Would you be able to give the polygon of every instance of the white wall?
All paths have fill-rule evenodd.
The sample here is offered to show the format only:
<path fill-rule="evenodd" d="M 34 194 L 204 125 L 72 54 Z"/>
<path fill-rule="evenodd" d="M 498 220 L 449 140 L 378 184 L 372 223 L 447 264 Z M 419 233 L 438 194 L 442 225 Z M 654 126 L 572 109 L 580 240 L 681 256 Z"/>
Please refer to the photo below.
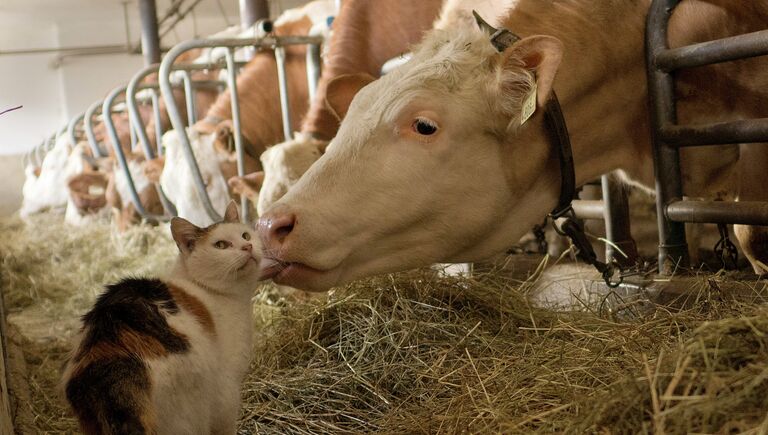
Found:
<path fill-rule="evenodd" d="M 25 106 L 20 110 L 0 115 L 0 154 L 10 154 L 17 153 L 40 142 L 64 121 L 64 109 L 60 91 L 60 78 L 58 72 L 48 66 L 53 56 L 44 54 L 42 55 L 10 56 L 0 56 L 0 111 L 19 105 Z M 25 14 L 0 13 L 0 49 L 23 49 L 54 46 L 57 40 L 56 27 L 54 22 L 43 22 Z"/>

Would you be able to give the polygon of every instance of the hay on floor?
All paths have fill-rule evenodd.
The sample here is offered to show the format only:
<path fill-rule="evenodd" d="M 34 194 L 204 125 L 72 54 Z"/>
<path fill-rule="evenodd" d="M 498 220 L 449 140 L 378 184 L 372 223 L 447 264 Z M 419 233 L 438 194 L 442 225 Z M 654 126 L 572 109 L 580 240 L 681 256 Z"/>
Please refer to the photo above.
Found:
<path fill-rule="evenodd" d="M 322 300 L 287 303 L 264 297 L 254 299 L 256 341 L 252 369 L 244 384 L 240 433 L 467 433 L 594 432 L 619 433 L 760 432 L 768 429 L 768 307 L 738 302 L 716 286 L 724 275 L 708 276 L 692 291 L 699 292 L 696 305 L 682 313 L 661 307 L 619 315 L 605 311 L 553 312 L 531 306 L 521 288 L 528 288 L 495 270 L 470 279 L 438 277 L 433 271 L 425 270 L 366 279 L 342 288 Z M 29 371 L 28 376 L 32 399 L 23 404 L 33 415 L 34 426 L 29 433 L 70 433 L 77 428 L 56 392 L 58 371 L 74 331 L 71 321 L 87 309 L 103 283 L 127 275 L 162 270 L 175 255 L 175 248 L 161 229 L 139 228 L 133 236 L 116 237 L 108 226 L 81 231 L 46 221 L 44 226 L 26 227 L 18 223 L 2 223 L 0 249 L 3 261 L 2 290 L 11 316 L 30 311 L 51 329 L 32 334 L 22 343 Z M 760 292 L 764 283 L 753 283 Z"/>

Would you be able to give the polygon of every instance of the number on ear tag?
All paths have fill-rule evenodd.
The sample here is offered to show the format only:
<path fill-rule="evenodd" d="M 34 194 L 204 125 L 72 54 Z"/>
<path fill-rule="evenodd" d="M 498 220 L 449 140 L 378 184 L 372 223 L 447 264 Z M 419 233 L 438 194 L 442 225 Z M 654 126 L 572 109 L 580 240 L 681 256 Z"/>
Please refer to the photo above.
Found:
<path fill-rule="evenodd" d="M 534 113 L 536 109 L 537 99 L 537 86 L 535 82 L 530 92 L 526 98 L 522 107 L 521 116 L 521 125 L 528 121 Z"/>

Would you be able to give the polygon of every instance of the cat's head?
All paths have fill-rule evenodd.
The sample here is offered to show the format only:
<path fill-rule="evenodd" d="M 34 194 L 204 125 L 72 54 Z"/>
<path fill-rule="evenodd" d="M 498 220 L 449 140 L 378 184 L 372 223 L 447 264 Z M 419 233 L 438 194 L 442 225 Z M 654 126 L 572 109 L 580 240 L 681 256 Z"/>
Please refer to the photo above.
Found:
<path fill-rule="evenodd" d="M 176 217 L 171 220 L 171 229 L 172 235 L 180 251 L 180 257 L 190 278 L 219 289 L 238 288 L 234 284 L 254 283 L 259 277 L 261 254 L 261 245 L 257 234 L 250 226 L 240 223 L 238 209 L 235 202 L 231 201 L 226 210 L 223 221 L 204 228 L 198 227 L 185 219 Z"/>

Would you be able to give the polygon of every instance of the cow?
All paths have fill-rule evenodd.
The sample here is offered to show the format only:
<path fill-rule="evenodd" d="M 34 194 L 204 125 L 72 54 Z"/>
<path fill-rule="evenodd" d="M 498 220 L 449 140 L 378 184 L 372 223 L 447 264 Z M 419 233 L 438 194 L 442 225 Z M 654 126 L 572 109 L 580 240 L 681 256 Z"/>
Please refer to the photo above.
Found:
<path fill-rule="evenodd" d="M 65 209 L 68 197 L 66 168 L 72 147 L 67 133 L 65 132 L 56 136 L 54 145 L 43 159 L 40 168 L 35 168 L 30 165 L 25 170 L 26 178 L 22 190 L 23 197 L 21 207 L 19 211 L 21 217 L 26 220 L 32 215 L 52 209 Z"/>
<path fill-rule="evenodd" d="M 262 160 L 265 171 L 229 179 L 229 184 L 234 192 L 257 198 L 257 210 L 260 215 L 287 191 L 308 168 L 312 162 L 308 160 L 311 156 L 320 157 L 338 128 L 340 114 L 331 112 L 325 102 L 328 83 L 338 76 L 349 74 L 360 74 L 361 81 L 355 86 L 360 88 L 380 73 L 384 64 L 393 57 L 401 55 L 417 42 L 434 21 L 434 28 L 449 28 L 462 11 L 477 9 L 495 18 L 494 11 L 512 6 L 516 0 L 486 0 L 478 1 L 456 0 L 415 2 L 374 2 L 357 0 L 346 3 L 334 24 L 336 39 L 330 44 L 324 70 L 319 83 L 320 90 L 313 100 L 299 136 L 276 146 Z M 280 167 L 292 161 L 296 162 L 296 166 Z M 264 165 L 264 159 L 270 161 L 270 170 Z"/>
<path fill-rule="evenodd" d="M 318 162 L 257 223 L 271 264 L 266 272 L 282 284 L 319 291 L 368 275 L 401 270 L 439 262 L 477 261 L 504 251 L 555 207 L 560 193 L 560 163 L 547 137 L 542 107 L 555 88 L 571 133 L 577 185 L 617 169 L 648 190 L 654 183 L 644 52 L 645 20 L 651 0 L 541 2 L 537 0 L 520 0 L 501 22 L 524 38 L 499 53 L 490 43 L 488 34 L 469 24 L 429 33 L 407 64 L 363 88 L 348 107 L 334 107 L 346 115 L 338 133 Z M 682 71 L 677 76 L 678 118 L 683 124 L 765 117 L 766 59 L 757 58 Z M 766 159 L 766 151 L 743 145 L 684 150 L 682 158 L 686 192 L 692 196 L 768 200 L 764 185 L 752 179 Z M 675 47 L 763 29 L 768 16 L 768 7 L 761 2 L 685 1 L 675 10 L 669 25 L 669 44 Z M 766 230 L 762 227 L 737 227 L 736 235 L 756 271 L 764 272 Z M 536 109 L 529 120 L 520 117 L 525 103 Z M 328 102 L 343 101 L 343 95 L 328 96 Z"/>
<path fill-rule="evenodd" d="M 247 174 L 260 170 L 259 157 L 266 147 L 284 140 L 282 125 L 276 62 L 272 51 L 261 51 L 241 71 L 237 79 L 238 94 L 240 102 L 242 133 L 245 144 L 245 166 Z M 231 197 L 226 180 L 237 174 L 231 123 L 231 97 L 228 91 L 221 94 L 204 118 L 187 130 L 200 165 L 206 168 L 202 174 L 208 185 L 208 194 L 215 209 L 222 213 Z M 160 181 L 170 200 L 175 204 L 180 215 L 201 226 L 212 223 L 198 196 L 189 170 L 180 169 L 187 164 L 183 157 L 177 132 L 167 132 L 163 139 L 167 154 L 164 161 L 154 162 L 153 173 L 161 172 Z M 314 26 L 325 24 L 334 10 L 333 1 L 323 0 L 310 3 L 301 8 L 287 11 L 275 22 L 274 35 L 308 35 Z M 306 46 L 287 46 L 286 51 L 286 72 L 289 85 L 290 107 L 292 119 L 300 121 L 307 109 L 309 100 L 306 67 Z M 201 154 L 216 161 L 203 163 Z M 168 166 L 179 169 L 170 170 Z M 178 161 L 170 162 L 172 158 Z"/>
<path fill-rule="evenodd" d="M 345 2 L 333 25 L 333 35 L 324 59 L 322 75 L 318 84 L 318 90 L 301 125 L 300 134 L 285 143 L 278 145 L 263 158 L 273 163 L 263 173 L 231 178 L 228 183 L 236 190 L 253 196 L 259 192 L 257 210 L 260 215 L 291 186 L 295 183 L 312 162 L 307 159 L 313 156 L 319 158 L 330 140 L 335 136 L 342 114 L 332 112 L 325 103 L 329 82 L 336 77 L 349 74 L 364 74 L 360 86 L 367 83 L 366 79 L 378 77 L 385 62 L 408 51 L 412 45 L 418 43 L 425 32 L 431 28 L 441 9 L 443 0 L 427 0 L 416 2 L 408 0 L 373 1 L 369 0 L 350 0 Z M 298 166 L 280 167 L 278 161 L 288 165 L 293 160 Z M 254 184 L 253 180 L 264 180 Z"/>

